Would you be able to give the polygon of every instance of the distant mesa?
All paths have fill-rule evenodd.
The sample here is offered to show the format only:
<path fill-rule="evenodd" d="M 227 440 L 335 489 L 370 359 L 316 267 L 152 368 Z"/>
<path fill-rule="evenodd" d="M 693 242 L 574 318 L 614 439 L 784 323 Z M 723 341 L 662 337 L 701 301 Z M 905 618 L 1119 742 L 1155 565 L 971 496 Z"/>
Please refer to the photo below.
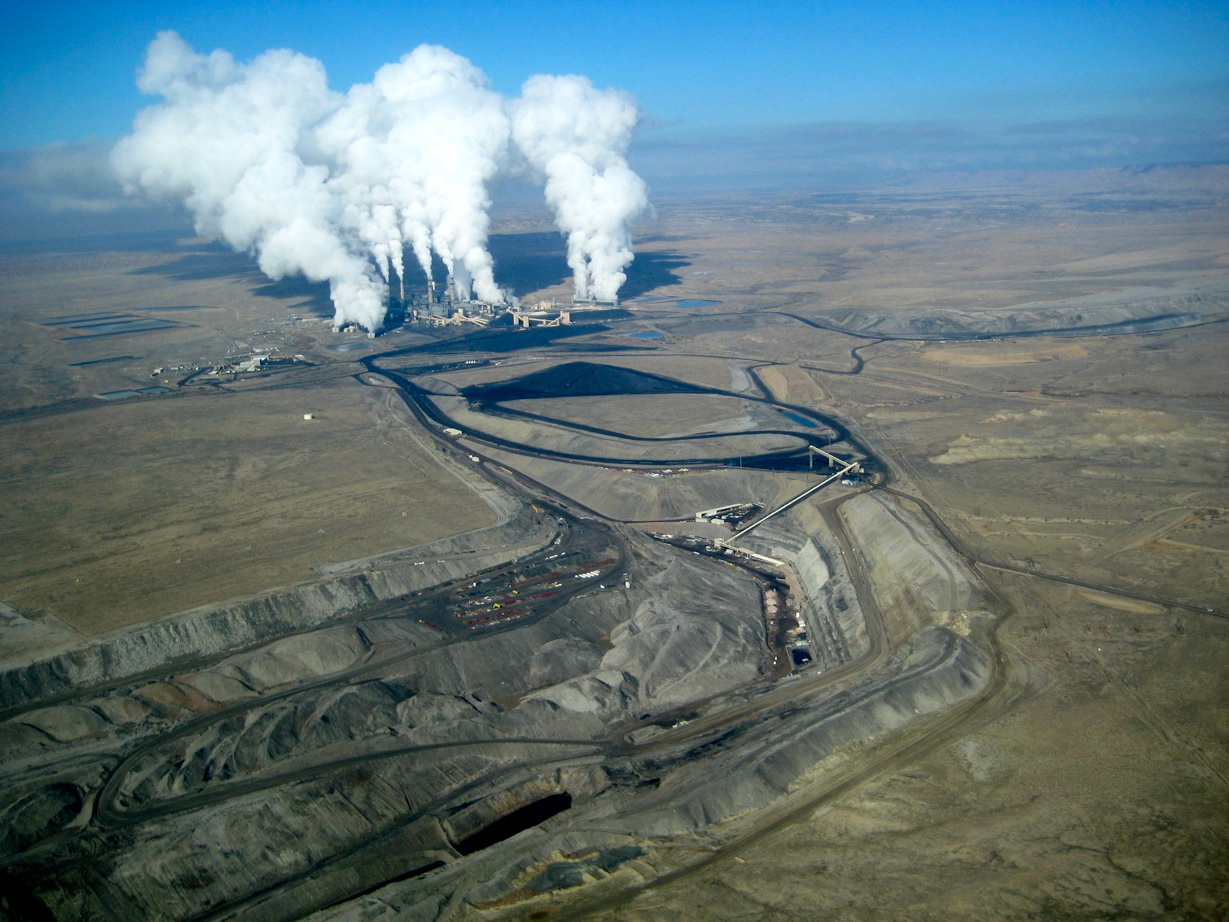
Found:
<path fill-rule="evenodd" d="M 722 300 L 686 298 L 681 298 L 665 296 L 657 296 L 655 297 L 642 297 L 628 300 L 624 303 L 637 305 L 666 304 L 673 302 L 676 307 L 686 309 L 701 308 L 722 305 Z"/>

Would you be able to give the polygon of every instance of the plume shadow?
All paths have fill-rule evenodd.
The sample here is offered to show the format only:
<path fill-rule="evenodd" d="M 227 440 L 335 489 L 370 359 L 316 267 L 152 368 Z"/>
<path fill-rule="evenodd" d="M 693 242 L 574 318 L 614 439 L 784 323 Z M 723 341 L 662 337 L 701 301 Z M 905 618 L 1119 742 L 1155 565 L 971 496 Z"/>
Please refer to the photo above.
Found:
<path fill-rule="evenodd" d="M 640 296 L 659 289 L 682 284 L 682 279 L 677 270 L 690 266 L 692 257 L 672 250 L 638 253 L 626 272 L 627 277 L 619 292 L 620 299 L 627 299 Z"/>
<path fill-rule="evenodd" d="M 251 290 L 253 295 L 280 300 L 299 299 L 291 306 L 296 310 L 310 312 L 316 316 L 331 318 L 335 313 L 328 282 L 311 282 L 300 276 L 289 276 L 277 281 L 265 280 Z"/>
<path fill-rule="evenodd" d="M 489 248 L 495 263 L 497 281 L 518 296 L 570 282 L 573 274 L 567 264 L 567 247 L 563 235 L 556 231 L 491 234 Z M 691 264 L 691 257 L 673 249 L 638 253 L 630 267 L 626 270 L 627 278 L 619 292 L 621 298 L 635 297 L 657 289 L 682 284 L 682 279 L 677 271 Z"/>
<path fill-rule="evenodd" d="M 558 231 L 544 232 L 498 233 L 489 236 L 488 247 L 494 261 L 497 282 L 518 296 L 568 282 L 572 275 L 566 260 L 567 253 L 564 239 Z"/>
<path fill-rule="evenodd" d="M 281 300 L 297 300 L 294 308 L 323 317 L 332 317 L 334 310 L 327 283 L 313 283 L 298 275 L 273 282 L 263 275 L 251 255 L 231 250 L 218 242 L 200 243 L 170 262 L 132 269 L 129 274 L 156 276 L 177 281 L 195 281 L 235 277 L 249 281 L 255 296 Z M 496 280 L 518 296 L 571 282 L 572 274 L 567 264 L 566 241 L 557 231 L 492 234 L 489 240 L 489 249 L 495 262 Z M 691 257 L 673 249 L 638 253 L 627 271 L 627 278 L 619 292 L 620 298 L 631 298 L 659 289 L 683 284 L 678 270 L 691 265 Z M 406 291 L 417 290 L 423 283 L 419 267 L 410 258 L 407 262 Z M 443 289 L 442 277 L 436 281 L 439 289 Z"/>
<path fill-rule="evenodd" d="M 297 300 L 293 308 L 322 317 L 333 317 L 334 310 L 327 282 L 312 283 L 300 275 L 290 276 L 278 281 L 269 280 L 259 269 L 254 259 L 248 254 L 231 250 L 220 243 L 211 242 L 198 245 L 178 258 L 169 262 L 132 269 L 128 274 L 160 277 L 175 281 L 199 281 L 228 278 L 245 280 L 251 284 L 250 292 L 258 297 L 282 300 Z"/>
<path fill-rule="evenodd" d="M 264 278 L 251 257 L 213 244 L 207 244 L 184 253 L 179 258 L 169 262 L 131 269 L 129 274 L 136 275 L 158 276 L 177 281 L 191 281 L 233 277 L 243 277 Z"/>

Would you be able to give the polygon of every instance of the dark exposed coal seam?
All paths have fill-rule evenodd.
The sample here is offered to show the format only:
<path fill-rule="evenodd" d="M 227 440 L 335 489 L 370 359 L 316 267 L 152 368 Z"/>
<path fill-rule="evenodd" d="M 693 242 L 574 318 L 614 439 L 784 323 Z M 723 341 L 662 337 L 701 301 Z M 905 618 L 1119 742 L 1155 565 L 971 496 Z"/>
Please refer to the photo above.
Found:
<path fill-rule="evenodd" d="M 116 808 L 112 802 L 118 795 L 120 785 L 127 774 L 126 767 L 136 761 L 131 755 L 114 772 L 102 789 L 97 808 L 97 816 L 100 824 L 113 828 L 202 807 L 219 800 L 227 800 L 297 781 L 310 780 L 330 772 L 412 753 L 472 747 L 491 747 L 503 745 L 537 745 L 578 747 L 569 757 L 602 753 L 606 744 L 599 740 L 565 739 L 522 737 L 500 737 L 487 739 L 432 743 L 412 743 L 311 764 L 307 766 L 282 772 L 262 773 L 246 780 L 220 782 L 201 791 L 153 801 L 145 806 L 125 810 Z"/>

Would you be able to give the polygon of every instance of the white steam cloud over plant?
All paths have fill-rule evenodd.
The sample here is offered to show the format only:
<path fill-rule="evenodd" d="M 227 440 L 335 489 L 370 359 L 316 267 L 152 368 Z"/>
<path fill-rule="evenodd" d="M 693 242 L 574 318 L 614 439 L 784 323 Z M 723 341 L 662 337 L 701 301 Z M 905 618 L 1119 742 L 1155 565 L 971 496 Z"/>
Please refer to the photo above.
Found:
<path fill-rule="evenodd" d="M 456 296 L 500 303 L 511 297 L 498 287 L 488 245 L 491 182 L 502 173 L 524 173 L 526 163 L 545 183 L 546 198 L 567 241 L 577 298 L 613 299 L 633 258 L 628 224 L 648 208 L 645 186 L 624 158 L 638 114 L 634 101 L 623 92 L 597 90 L 583 77 L 534 76 L 525 83 L 520 100 L 505 100 L 492 90 L 485 75 L 466 59 L 440 46 L 423 45 L 342 95 L 331 90 L 322 63 L 286 49 L 266 52 L 245 65 L 223 50 L 199 55 L 174 32 L 162 32 L 151 44 L 137 83 L 143 92 L 163 99 L 138 113 L 133 131 L 113 148 L 111 164 L 128 189 L 184 203 L 194 215 L 197 231 L 255 256 L 262 271 L 275 280 L 295 273 L 329 283 L 337 328 L 349 321 L 374 332 L 383 324 L 388 283 L 405 284 L 407 249 L 429 279 L 434 256 L 447 268 Z"/>
<path fill-rule="evenodd" d="M 577 298 L 613 299 L 626 277 L 623 270 L 631 263 L 633 255 L 628 224 L 649 206 L 644 182 L 630 169 L 624 156 L 639 115 L 636 104 L 627 94 L 615 90 L 599 91 L 584 76 L 532 76 L 523 86 L 521 98 L 512 103 L 514 141 L 533 166 L 546 176 L 546 198 L 555 210 L 557 224 L 568 237 L 568 264 L 573 269 Z"/>

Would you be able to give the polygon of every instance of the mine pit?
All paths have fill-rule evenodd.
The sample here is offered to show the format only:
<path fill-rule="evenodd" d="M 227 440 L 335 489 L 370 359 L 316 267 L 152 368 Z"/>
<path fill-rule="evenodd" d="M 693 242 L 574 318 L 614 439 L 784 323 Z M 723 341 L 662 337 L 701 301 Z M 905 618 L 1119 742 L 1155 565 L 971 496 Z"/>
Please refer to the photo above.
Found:
<path fill-rule="evenodd" d="M 456 848 L 463 855 L 470 855 L 510 838 L 519 833 L 540 825 L 547 820 L 571 808 L 572 796 L 566 792 L 553 794 L 520 807 L 510 813 L 503 816 L 457 843 Z"/>

